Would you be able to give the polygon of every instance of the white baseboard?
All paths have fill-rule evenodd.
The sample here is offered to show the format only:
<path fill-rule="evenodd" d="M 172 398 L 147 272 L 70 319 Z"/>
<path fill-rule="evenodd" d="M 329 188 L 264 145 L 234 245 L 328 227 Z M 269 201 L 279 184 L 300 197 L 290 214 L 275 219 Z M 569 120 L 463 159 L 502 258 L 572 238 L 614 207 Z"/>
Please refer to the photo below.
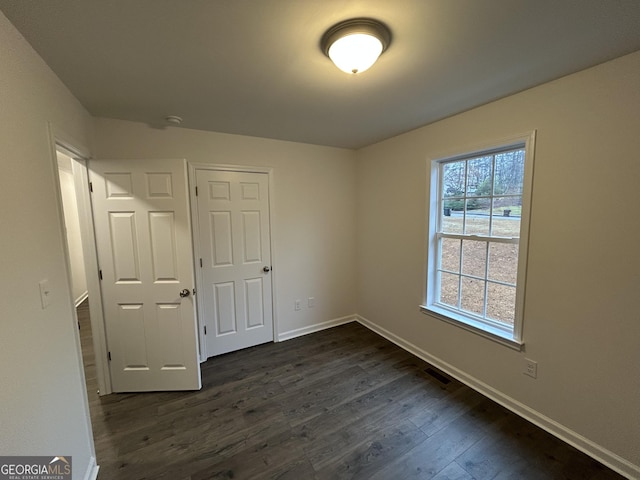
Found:
<path fill-rule="evenodd" d="M 280 333 L 279 332 L 277 341 L 283 341 L 323 330 L 337 326 L 355 321 L 357 321 L 357 315 L 354 314 L 346 316 L 312 325 Z"/>
<path fill-rule="evenodd" d="M 384 337 L 395 344 L 445 372 L 470 387 L 516 414 L 534 424 L 624 476 L 630 479 L 640 479 L 640 466 L 635 465 L 614 453 L 520 402 L 508 396 L 461 370 L 434 356 L 383 328 L 359 315 L 356 315 L 356 320 L 364 326 Z"/>
<path fill-rule="evenodd" d="M 86 291 L 78 297 L 75 301 L 75 306 L 76 308 L 83 302 L 88 298 L 88 291 Z"/>
<path fill-rule="evenodd" d="M 90 459 L 90 461 L 85 474 L 83 478 L 85 479 L 83 480 L 97 480 L 98 477 L 99 467 L 96 463 L 96 458 L 92 456 Z"/>

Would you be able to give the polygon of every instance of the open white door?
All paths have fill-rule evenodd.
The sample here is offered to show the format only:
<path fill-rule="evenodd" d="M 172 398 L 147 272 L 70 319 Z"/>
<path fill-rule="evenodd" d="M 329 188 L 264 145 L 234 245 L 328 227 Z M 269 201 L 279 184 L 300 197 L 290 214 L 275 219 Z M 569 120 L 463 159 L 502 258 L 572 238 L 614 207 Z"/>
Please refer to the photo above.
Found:
<path fill-rule="evenodd" d="M 217 355 L 272 341 L 274 337 L 273 327 L 270 228 L 269 188 L 268 174 L 249 172 L 196 169 L 198 241 L 201 258 L 200 263 L 201 286 L 199 290 L 201 310 L 200 314 L 206 328 L 207 357 Z"/>
<path fill-rule="evenodd" d="M 89 165 L 96 236 L 107 339 L 110 357 L 110 370 L 114 392 L 162 391 L 169 390 L 198 390 L 201 386 L 194 301 L 191 294 L 194 285 L 192 246 L 190 232 L 186 176 L 186 162 L 182 160 L 91 160 Z"/>

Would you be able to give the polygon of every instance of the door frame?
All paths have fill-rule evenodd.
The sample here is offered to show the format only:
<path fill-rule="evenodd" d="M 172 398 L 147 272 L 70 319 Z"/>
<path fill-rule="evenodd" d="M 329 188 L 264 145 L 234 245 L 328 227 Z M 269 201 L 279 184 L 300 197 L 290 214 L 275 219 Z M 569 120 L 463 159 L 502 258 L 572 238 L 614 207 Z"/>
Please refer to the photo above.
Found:
<path fill-rule="evenodd" d="M 198 332 L 200 339 L 200 363 L 204 362 L 209 358 L 204 333 L 205 322 L 204 317 L 201 313 L 204 311 L 203 296 L 197 294 L 203 287 L 203 281 L 199 260 L 201 256 L 200 233 L 199 228 L 196 191 L 196 176 L 197 170 L 204 170 L 226 172 L 255 173 L 267 174 L 269 193 L 269 221 L 270 233 L 269 237 L 270 245 L 271 265 L 277 265 L 276 259 L 274 237 L 275 214 L 274 189 L 274 169 L 270 167 L 245 166 L 229 164 L 188 163 L 188 177 L 193 249 L 196 290 L 196 306 L 198 323 Z M 271 297 L 272 297 L 273 341 L 278 343 L 278 326 L 276 284 L 276 275 L 272 274 Z"/>
<path fill-rule="evenodd" d="M 56 183 L 58 213 L 65 249 L 64 254 L 68 280 L 69 296 L 72 307 L 74 325 L 78 325 L 75 310 L 75 300 L 73 296 L 71 285 L 71 270 L 68 249 L 68 242 L 66 236 L 57 160 L 57 151 L 59 150 L 73 158 L 72 167 L 78 210 L 88 295 L 89 295 L 90 319 L 95 360 L 97 381 L 100 397 L 112 393 L 112 387 L 107 352 L 107 347 L 101 290 L 99 280 L 97 250 L 93 225 L 93 214 L 89 189 L 88 168 L 87 162 L 92 158 L 88 148 L 52 123 L 48 123 L 51 157 Z M 78 336 L 77 344 L 82 373 L 84 369 L 82 363 L 82 352 Z"/>

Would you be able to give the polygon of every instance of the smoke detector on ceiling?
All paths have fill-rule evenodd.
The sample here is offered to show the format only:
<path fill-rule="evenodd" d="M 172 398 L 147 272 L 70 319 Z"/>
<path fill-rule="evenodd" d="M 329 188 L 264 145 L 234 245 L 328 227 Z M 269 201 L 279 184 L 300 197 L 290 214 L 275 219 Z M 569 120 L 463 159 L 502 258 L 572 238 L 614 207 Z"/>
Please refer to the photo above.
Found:
<path fill-rule="evenodd" d="M 178 126 L 182 123 L 183 119 L 179 116 L 174 115 L 170 115 L 165 118 L 166 122 L 172 125 Z"/>

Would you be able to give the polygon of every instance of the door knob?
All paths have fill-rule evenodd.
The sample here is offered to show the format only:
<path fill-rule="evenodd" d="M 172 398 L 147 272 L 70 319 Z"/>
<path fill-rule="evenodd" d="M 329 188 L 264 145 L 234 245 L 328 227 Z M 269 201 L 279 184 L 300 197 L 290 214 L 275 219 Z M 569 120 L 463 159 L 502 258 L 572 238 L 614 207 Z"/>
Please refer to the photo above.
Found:
<path fill-rule="evenodd" d="M 271 267 L 270 266 L 266 266 L 264 267 L 263 268 L 263 272 L 268 273 L 271 269 Z"/>
<path fill-rule="evenodd" d="M 184 289 L 179 292 L 180 297 L 185 298 L 189 296 L 190 295 L 190 291 L 188 289 Z"/>

